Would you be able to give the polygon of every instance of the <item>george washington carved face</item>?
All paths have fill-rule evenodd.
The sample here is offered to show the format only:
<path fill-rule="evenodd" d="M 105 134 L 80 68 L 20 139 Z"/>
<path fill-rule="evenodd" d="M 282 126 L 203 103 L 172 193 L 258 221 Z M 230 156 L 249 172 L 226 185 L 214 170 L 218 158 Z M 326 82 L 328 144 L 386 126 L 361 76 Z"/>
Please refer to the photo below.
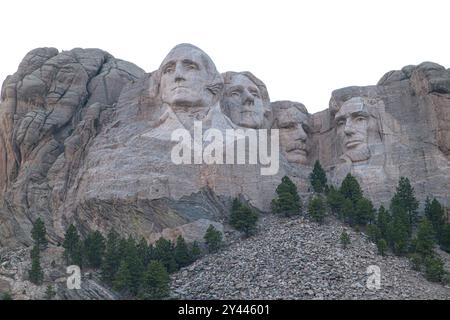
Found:
<path fill-rule="evenodd" d="M 300 103 L 281 101 L 272 103 L 272 106 L 274 114 L 274 126 L 272 127 L 279 129 L 280 144 L 281 150 L 286 157 L 288 162 L 302 164 L 309 164 L 308 156 L 310 151 L 310 136 L 312 131 L 311 129 L 310 118 L 304 105 Z"/>
<path fill-rule="evenodd" d="M 159 93 L 163 102 L 175 107 L 207 107 L 212 105 L 218 101 L 220 91 L 223 87 L 223 82 L 220 75 L 211 59 L 201 49 L 189 44 L 180 44 L 171 50 L 162 63 L 158 71 L 160 79 Z"/>
<path fill-rule="evenodd" d="M 258 79 L 249 72 L 243 72 L 239 73 L 233 72 L 228 72 L 224 74 L 224 80 L 225 84 L 224 93 L 221 103 L 222 110 L 232 121 L 236 125 L 243 127 L 256 129 L 268 127 L 268 122 L 271 115 L 269 103 L 269 97 L 265 85 Z"/>

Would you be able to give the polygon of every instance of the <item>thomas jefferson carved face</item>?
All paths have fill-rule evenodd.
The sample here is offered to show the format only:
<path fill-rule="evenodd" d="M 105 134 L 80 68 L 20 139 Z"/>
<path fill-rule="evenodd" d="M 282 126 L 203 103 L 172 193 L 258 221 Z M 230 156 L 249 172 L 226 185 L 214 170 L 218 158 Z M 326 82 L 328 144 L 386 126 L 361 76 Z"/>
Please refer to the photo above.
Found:
<path fill-rule="evenodd" d="M 310 151 L 309 140 L 311 132 L 310 120 L 305 107 L 299 103 L 281 104 L 273 103 L 272 105 L 274 113 L 274 127 L 279 129 L 280 142 L 281 150 L 287 158 L 288 162 L 302 164 L 308 164 L 308 156 Z"/>
<path fill-rule="evenodd" d="M 221 106 L 223 111 L 232 121 L 235 124 L 242 127 L 257 129 L 266 127 L 270 111 L 268 94 L 264 84 L 249 72 L 235 73 L 237 72 L 228 72 L 224 74 L 225 87 L 224 90 L 224 95 L 221 102 Z"/>
<path fill-rule="evenodd" d="M 220 75 L 217 71 L 213 62 L 203 51 L 196 47 L 188 44 L 181 44 L 172 49 L 164 60 L 159 69 L 160 81 L 160 85 L 159 89 L 162 101 L 172 106 L 181 107 L 207 107 L 213 105 L 218 99 L 218 93 L 222 89 L 223 85 Z"/>
<path fill-rule="evenodd" d="M 372 121 L 366 105 L 361 97 L 355 97 L 345 102 L 338 111 L 335 116 L 335 120 L 337 127 L 337 135 L 342 143 L 342 147 L 344 151 L 344 155 L 348 156 L 352 162 L 355 162 L 367 160 L 370 156 L 370 152 L 368 145 L 369 125 Z"/>

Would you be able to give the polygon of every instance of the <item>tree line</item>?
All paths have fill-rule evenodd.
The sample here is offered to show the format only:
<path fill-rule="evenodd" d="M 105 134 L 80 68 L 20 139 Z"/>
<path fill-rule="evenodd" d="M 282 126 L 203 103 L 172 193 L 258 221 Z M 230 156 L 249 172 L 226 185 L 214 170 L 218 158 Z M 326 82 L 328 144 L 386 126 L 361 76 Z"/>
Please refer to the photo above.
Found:
<path fill-rule="evenodd" d="M 356 230 L 365 232 L 371 241 L 377 245 L 379 254 L 384 255 L 389 251 L 398 256 L 406 256 L 410 258 L 414 269 L 424 272 L 428 280 L 438 282 L 449 281 L 449 274 L 444 269 L 443 260 L 433 251 L 436 245 L 446 252 L 450 252 L 450 225 L 444 208 L 437 199 L 426 198 L 423 214 L 419 214 L 419 201 L 416 199 L 414 189 L 407 177 L 400 177 L 396 190 L 391 199 L 387 209 L 382 205 L 376 210 L 371 201 L 365 197 L 356 178 L 350 174 L 345 177 L 339 188 L 328 185 L 325 172 L 317 160 L 310 176 L 310 182 L 315 194 L 309 202 L 308 212 L 311 217 L 318 222 L 323 222 L 325 215 L 330 213 Z"/>
<path fill-rule="evenodd" d="M 162 237 L 150 246 L 144 238 L 137 242 L 133 237 L 124 238 L 113 229 L 107 234 L 106 238 L 98 231 L 91 232 L 83 239 L 74 225 L 72 224 L 67 228 L 62 245 L 64 249 L 63 255 L 66 265 L 76 265 L 83 269 L 88 268 L 99 270 L 103 282 L 118 292 L 124 297 L 143 299 L 163 299 L 169 295 L 170 274 L 194 262 L 206 252 L 217 252 L 223 245 L 222 233 L 212 225 L 209 226 L 204 236 L 205 243 L 202 247 L 198 242 L 187 243 L 181 235 L 173 242 Z M 32 263 L 29 272 L 29 280 L 38 286 L 43 283 L 44 274 L 40 264 L 40 252 L 47 244 L 45 225 L 39 217 L 33 225 L 32 236 L 35 244 L 31 252 Z M 55 293 L 50 285 L 45 293 L 47 298 L 53 297 Z"/>

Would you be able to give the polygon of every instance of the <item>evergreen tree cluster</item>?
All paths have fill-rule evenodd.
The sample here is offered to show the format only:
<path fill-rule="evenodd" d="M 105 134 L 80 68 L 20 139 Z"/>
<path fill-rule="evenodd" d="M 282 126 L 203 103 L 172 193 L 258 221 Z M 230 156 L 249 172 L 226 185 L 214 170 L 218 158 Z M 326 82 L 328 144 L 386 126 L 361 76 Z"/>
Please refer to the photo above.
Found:
<path fill-rule="evenodd" d="M 327 180 L 326 174 L 319 161 L 317 160 L 314 165 L 313 170 L 309 176 L 309 178 L 312 188 L 315 193 L 321 193 L 326 192 L 328 191 Z"/>
<path fill-rule="evenodd" d="M 308 206 L 308 213 L 314 221 L 315 221 L 321 224 L 323 223 L 327 212 L 326 204 L 321 195 L 317 195 L 310 199 Z"/>
<path fill-rule="evenodd" d="M 131 237 L 125 238 L 121 237 L 114 229 L 109 232 L 106 238 L 98 231 L 91 232 L 83 240 L 74 225 L 70 225 L 66 232 L 63 246 L 65 250 L 64 256 L 68 265 L 73 264 L 86 268 L 100 269 L 103 281 L 126 297 L 144 299 L 161 299 L 167 297 L 169 293 L 170 274 L 192 263 L 202 255 L 202 251 L 197 241 L 189 245 L 181 235 L 176 239 L 175 243 L 162 237 L 150 246 L 145 239 L 137 241 Z"/>
<path fill-rule="evenodd" d="M 216 229 L 213 225 L 210 225 L 205 234 L 204 239 L 210 253 L 214 253 L 216 252 L 222 247 L 223 243 L 223 237 L 221 232 Z"/>
<path fill-rule="evenodd" d="M 331 214 L 335 215 L 339 219 L 354 227 L 365 227 L 373 222 L 375 215 L 375 210 L 371 201 L 363 196 L 363 193 L 359 184 L 355 177 L 350 174 L 348 174 L 342 182 L 340 188 L 336 188 L 333 186 L 328 186 L 326 194 L 326 204 Z"/>
<path fill-rule="evenodd" d="M 365 230 L 370 240 L 376 244 L 380 255 L 385 255 L 389 249 L 397 256 L 409 256 L 414 270 L 423 271 L 427 280 L 440 282 L 445 280 L 448 276 L 442 261 L 434 252 L 434 248 L 438 243 L 443 250 L 449 249 L 450 228 L 445 216 L 445 210 L 436 199 L 427 199 L 423 217 L 419 218 L 418 210 L 419 204 L 415 197 L 414 190 L 407 177 L 401 177 L 395 193 L 390 202 L 389 210 L 381 205 L 376 213 L 369 201 L 359 197 L 358 187 L 354 181 L 348 181 L 344 191 L 340 191 L 343 198 L 356 200 L 353 216 L 356 223 L 360 226 L 362 221 L 366 221 Z M 342 197 L 335 194 L 330 190 L 328 197 L 329 203 L 331 202 L 337 210 L 344 210 L 343 216 L 347 216 L 346 203 L 341 207 L 333 201 Z M 370 217 L 369 219 L 363 217 Z"/>
<path fill-rule="evenodd" d="M 245 236 L 250 236 L 255 234 L 256 232 L 258 218 L 258 214 L 247 205 L 243 203 L 236 197 L 233 201 L 230 218 L 230 225 L 239 231 L 244 232 Z"/>
<path fill-rule="evenodd" d="M 319 162 L 317 160 L 310 176 L 310 182 L 315 194 L 310 200 L 308 208 L 309 215 L 316 221 L 321 223 L 328 212 L 353 227 L 364 230 L 371 241 L 376 244 L 380 255 L 385 255 L 388 250 L 397 255 L 408 255 L 415 269 L 423 272 L 429 281 L 443 281 L 450 277 L 444 269 L 442 260 L 434 252 L 435 245 L 439 245 L 441 249 L 450 252 L 450 224 L 447 220 L 444 207 L 435 199 L 426 198 L 424 216 L 420 218 L 418 213 L 419 203 L 415 197 L 414 190 L 408 178 L 401 177 L 388 209 L 383 206 L 376 210 L 370 200 L 364 197 L 360 186 L 356 178 L 349 173 L 342 182 L 340 187 L 328 186 L 325 173 Z M 340 240 L 343 246 L 347 247 L 348 234 L 343 233 Z M 326 197 L 326 204 L 322 200 L 322 192 Z"/>
<path fill-rule="evenodd" d="M 301 214 L 302 205 L 300 197 L 299 197 L 296 185 L 292 182 L 290 178 L 284 175 L 281 182 L 276 189 L 277 197 L 273 199 L 271 204 L 273 212 L 287 217 Z"/>

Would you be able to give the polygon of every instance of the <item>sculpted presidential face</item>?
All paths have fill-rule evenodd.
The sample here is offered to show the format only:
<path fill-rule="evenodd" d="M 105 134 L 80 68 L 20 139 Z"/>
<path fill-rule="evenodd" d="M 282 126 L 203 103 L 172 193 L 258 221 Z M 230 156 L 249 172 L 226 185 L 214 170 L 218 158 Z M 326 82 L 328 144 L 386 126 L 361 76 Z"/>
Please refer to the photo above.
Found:
<path fill-rule="evenodd" d="M 305 107 L 299 103 L 281 103 L 277 102 L 272 104 L 274 115 L 274 128 L 279 129 L 280 145 L 282 153 L 286 156 L 288 162 L 302 164 L 308 164 L 309 162 L 308 156 L 310 151 L 309 139 L 312 131 L 311 128 L 310 119 Z"/>
<path fill-rule="evenodd" d="M 198 48 L 192 45 L 186 44 L 181 44 L 171 50 L 162 63 L 158 71 L 160 79 L 159 90 L 162 101 L 174 107 L 208 107 L 217 102 L 219 91 L 223 88 L 223 83 L 219 74 L 214 64 L 207 54 Z"/>
<path fill-rule="evenodd" d="M 364 161 L 370 158 L 370 150 L 368 146 L 369 131 L 369 127 L 372 121 L 366 104 L 362 98 L 358 97 L 355 97 L 343 103 L 339 110 L 335 115 L 335 120 L 337 127 L 337 134 L 342 144 L 343 151 L 345 156 L 349 157 L 352 162 Z"/>
<path fill-rule="evenodd" d="M 235 124 L 242 127 L 257 129 L 264 127 L 267 114 L 271 110 L 268 106 L 269 102 L 269 98 L 266 90 L 264 84 L 248 72 L 242 73 L 229 72 L 224 74 L 225 84 L 223 97 L 221 101 L 221 106 L 223 111 L 232 121 Z"/>

